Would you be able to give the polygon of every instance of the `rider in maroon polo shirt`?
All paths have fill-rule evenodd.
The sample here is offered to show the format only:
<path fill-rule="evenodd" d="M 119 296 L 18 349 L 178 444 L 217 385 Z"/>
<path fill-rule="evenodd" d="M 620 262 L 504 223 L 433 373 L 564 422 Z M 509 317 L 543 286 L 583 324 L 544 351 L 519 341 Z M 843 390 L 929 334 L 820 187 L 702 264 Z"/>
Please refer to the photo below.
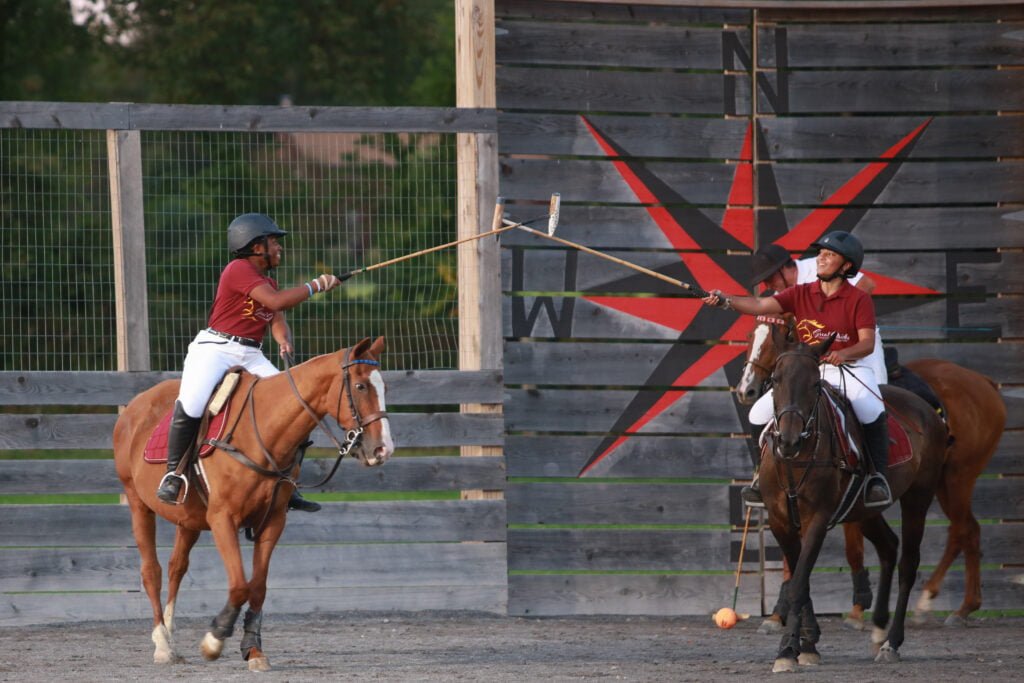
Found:
<path fill-rule="evenodd" d="M 893 499 L 886 479 L 888 458 L 888 424 L 875 373 L 868 360 L 875 346 L 875 314 L 873 302 L 867 293 L 851 285 L 847 280 L 858 272 L 863 261 L 863 247 L 857 238 L 848 232 L 836 231 L 827 235 L 814 245 L 820 249 L 817 259 L 817 281 L 796 285 L 769 297 L 727 296 L 716 290 L 704 299 L 705 303 L 753 315 L 794 313 L 799 340 L 806 343 L 819 343 L 835 335 L 835 340 L 823 357 L 822 378 L 845 394 L 864 427 L 865 444 L 876 471 L 865 484 L 865 505 L 872 507 L 890 505 Z M 769 390 L 751 408 L 750 420 L 767 422 L 771 416 L 772 398 Z M 843 372 L 853 376 L 844 379 Z"/>
<path fill-rule="evenodd" d="M 227 240 L 232 259 L 222 271 L 206 328 L 200 331 L 189 345 L 168 434 L 167 471 L 157 490 L 157 498 L 169 504 L 176 504 L 185 477 L 174 473 L 182 458 L 194 445 L 204 410 L 213 391 L 227 370 L 238 365 L 261 378 L 280 372 L 262 353 L 262 341 L 269 327 L 282 355 L 294 353 L 291 332 L 284 313 L 318 293 L 329 291 L 341 283 L 334 274 L 323 274 L 299 286 L 281 290 L 269 272 L 280 264 L 283 254 L 281 240 L 286 234 L 271 218 L 263 214 L 251 213 L 236 217 L 227 228 Z M 313 512 L 320 508 L 319 504 L 303 499 L 295 490 L 289 503 L 290 508 Z"/>

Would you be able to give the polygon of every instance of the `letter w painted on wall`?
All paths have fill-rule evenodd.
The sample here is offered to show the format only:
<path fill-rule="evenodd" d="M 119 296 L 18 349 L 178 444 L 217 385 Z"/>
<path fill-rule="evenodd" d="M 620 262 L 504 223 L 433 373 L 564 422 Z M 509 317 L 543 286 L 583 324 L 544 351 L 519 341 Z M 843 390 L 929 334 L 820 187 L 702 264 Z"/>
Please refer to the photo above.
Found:
<path fill-rule="evenodd" d="M 525 297 L 516 294 L 511 300 L 512 312 L 512 336 L 517 337 L 526 337 L 535 336 L 533 332 L 542 310 L 546 312 L 553 332 L 555 338 L 567 338 L 572 336 L 572 323 L 576 298 L 572 296 L 559 297 L 539 296 L 534 298 L 533 305 L 527 315 Z M 528 288 L 524 285 L 524 250 L 518 247 L 512 249 L 512 292 L 522 292 Z M 578 252 L 569 249 L 565 254 L 564 283 L 563 291 L 570 292 L 576 291 Z M 556 311 L 555 298 L 561 298 L 561 307 Z"/>

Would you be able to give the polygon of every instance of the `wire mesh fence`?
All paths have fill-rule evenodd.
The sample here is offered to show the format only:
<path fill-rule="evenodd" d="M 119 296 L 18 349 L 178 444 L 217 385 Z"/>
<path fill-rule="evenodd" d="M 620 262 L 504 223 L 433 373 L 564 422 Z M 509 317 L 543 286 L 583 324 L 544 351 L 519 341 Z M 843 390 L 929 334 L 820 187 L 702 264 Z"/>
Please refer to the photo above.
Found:
<path fill-rule="evenodd" d="M 144 131 L 141 136 L 151 365 L 154 370 L 179 370 L 188 342 L 205 323 L 220 271 L 229 260 L 225 229 L 234 216 L 251 211 L 269 214 L 286 232 L 284 261 L 274 274 L 281 287 L 292 287 L 322 272 L 343 272 L 456 239 L 456 154 L 454 133 L 380 133 Z M 0 332 L 0 356 L 3 370 L 116 370 L 114 279 L 106 145 L 104 131 L 0 129 L 0 241 L 12 263 L 0 283 L 0 309 L 7 323 Z M 458 337 L 456 261 L 454 250 L 445 250 L 353 277 L 339 289 L 288 311 L 299 360 L 347 346 L 366 336 L 384 335 L 389 342 L 385 362 L 390 369 L 456 368 Z M 268 356 L 277 357 L 269 334 Z"/>

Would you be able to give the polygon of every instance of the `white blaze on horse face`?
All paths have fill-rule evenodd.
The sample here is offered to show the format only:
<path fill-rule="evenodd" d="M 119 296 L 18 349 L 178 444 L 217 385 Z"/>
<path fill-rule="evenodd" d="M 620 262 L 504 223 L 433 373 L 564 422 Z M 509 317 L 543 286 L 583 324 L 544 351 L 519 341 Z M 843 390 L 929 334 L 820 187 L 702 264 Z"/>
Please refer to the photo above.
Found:
<path fill-rule="evenodd" d="M 379 407 L 379 411 L 386 412 L 385 387 L 382 374 L 379 370 L 373 370 L 370 375 L 370 382 L 376 391 Z M 382 426 L 382 439 L 385 449 L 384 459 L 390 457 L 394 451 L 394 445 L 390 430 L 390 421 L 386 418 L 380 421 Z"/>
<path fill-rule="evenodd" d="M 770 330 L 770 325 L 765 324 L 761 324 L 756 326 L 753 332 L 751 343 L 751 347 L 748 359 L 752 361 L 759 359 L 762 351 L 769 338 Z M 755 384 L 754 366 L 748 362 L 744 367 L 740 380 L 737 386 L 737 392 L 741 394 L 745 393 L 751 386 Z"/>

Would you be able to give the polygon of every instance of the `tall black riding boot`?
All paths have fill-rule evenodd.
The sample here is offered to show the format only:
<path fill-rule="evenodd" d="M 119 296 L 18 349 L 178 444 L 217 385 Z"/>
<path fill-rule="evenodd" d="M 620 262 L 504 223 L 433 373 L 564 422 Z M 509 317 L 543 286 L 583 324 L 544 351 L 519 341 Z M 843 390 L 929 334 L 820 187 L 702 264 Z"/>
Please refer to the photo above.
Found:
<path fill-rule="evenodd" d="M 763 508 L 764 504 L 759 487 L 758 474 L 762 454 L 760 442 L 760 436 L 766 425 L 762 425 L 750 424 L 750 432 L 752 439 L 752 448 L 751 453 L 754 469 L 754 478 L 751 484 L 742 488 L 740 492 L 741 499 L 746 506 L 758 508 Z"/>
<path fill-rule="evenodd" d="M 888 505 L 892 503 L 891 491 L 887 481 L 887 471 L 889 448 L 889 435 L 887 414 L 883 412 L 874 422 L 863 425 L 866 448 L 874 466 L 875 472 L 866 482 L 864 498 L 866 507 L 878 507 Z"/>
<path fill-rule="evenodd" d="M 156 496 L 165 503 L 176 504 L 182 484 L 185 480 L 183 476 L 174 473 L 182 458 L 191 450 L 195 443 L 201 420 L 190 416 L 184 411 L 180 401 L 176 401 L 168 434 L 167 472 L 161 481 Z"/>
<path fill-rule="evenodd" d="M 316 512 L 321 509 L 321 505 L 314 501 L 308 500 L 301 496 L 298 490 L 296 488 L 291 495 L 288 506 L 291 509 L 307 512 Z"/>

